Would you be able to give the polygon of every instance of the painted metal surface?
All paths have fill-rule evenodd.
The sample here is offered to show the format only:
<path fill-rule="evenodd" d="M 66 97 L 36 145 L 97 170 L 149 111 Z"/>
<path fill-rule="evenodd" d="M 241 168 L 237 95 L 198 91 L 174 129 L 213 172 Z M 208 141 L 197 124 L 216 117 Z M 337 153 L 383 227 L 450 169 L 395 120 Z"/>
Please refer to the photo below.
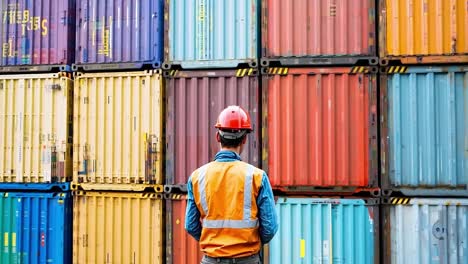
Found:
<path fill-rule="evenodd" d="M 42 0 L 26 1 L 14 0 L 12 1 L 0 1 L 0 10 L 2 17 L 0 24 L 2 48 L 1 59 L 1 66 L 14 65 L 36 65 L 43 64 L 52 65 L 65 64 L 70 65 L 74 59 L 75 29 L 76 19 L 75 14 L 75 0 Z"/>
<path fill-rule="evenodd" d="M 456 55 L 465 55 L 464 62 L 468 62 L 467 54 L 468 56 L 468 2 L 463 0 L 380 0 L 380 24 L 383 28 L 380 32 L 380 57 L 419 56 Z M 445 58 L 445 61 L 450 62 L 456 61 L 456 56 Z"/>
<path fill-rule="evenodd" d="M 234 1 L 230 0 L 200 0 L 196 1 L 188 0 L 166 0 L 165 10 L 166 37 L 165 41 L 166 63 L 180 65 L 184 68 L 234 68 L 240 63 L 250 63 L 252 67 L 257 66 L 252 63 L 256 63 L 259 41 L 258 37 L 260 8 L 257 0 Z"/>
<path fill-rule="evenodd" d="M 184 227 L 185 225 L 185 221 L 186 199 L 187 199 L 186 195 L 176 194 L 171 194 L 166 201 L 166 263 L 179 264 L 196 264 L 200 263 L 203 256 L 203 254 L 200 250 L 198 242 L 187 233 Z"/>
<path fill-rule="evenodd" d="M 23 263 L 70 263 L 72 258 L 72 203 L 71 194 L 67 192 L 57 193 L 32 193 L 10 192 L 0 192 L 0 243 L 2 246 L 0 253 L 0 263 L 18 264 Z"/>
<path fill-rule="evenodd" d="M 279 217 L 279 229 L 269 246 L 269 264 L 286 263 L 379 263 L 379 239 L 378 235 L 379 211 L 376 199 L 365 200 L 361 199 L 304 198 L 293 198 L 279 197 L 276 204 L 276 211 Z"/>
<path fill-rule="evenodd" d="M 77 13 L 78 17 L 76 51 L 77 55 L 76 64 L 80 65 L 85 64 L 116 64 L 108 68 L 114 68 L 119 66 L 118 64 L 131 63 L 126 67 L 133 68 L 138 68 L 145 64 L 152 64 L 156 67 L 160 67 L 163 57 L 163 29 L 163 0 L 138 0 L 134 1 L 124 0 L 77 0 Z"/>
<path fill-rule="evenodd" d="M 398 189 L 413 188 L 415 192 L 420 191 L 428 194 L 447 195 L 451 194 L 462 195 L 468 195 L 468 144 L 468 67 L 454 67 L 413 67 L 395 68 L 393 72 L 383 76 L 381 81 L 382 119 L 382 183 L 384 188 Z M 403 190 L 404 193 L 412 190 Z"/>
<path fill-rule="evenodd" d="M 53 191 L 57 190 L 64 191 L 70 191 L 70 182 L 66 182 L 44 183 L 22 183 L 2 182 L 4 183 L 0 183 L 0 190 L 5 191 Z"/>
<path fill-rule="evenodd" d="M 162 250 L 163 240 L 162 236 L 163 228 L 161 196 L 153 193 L 81 192 L 74 193 L 73 224 L 73 264 L 90 263 L 150 263 L 155 264 L 163 263 L 162 256 Z"/>
<path fill-rule="evenodd" d="M 377 151 L 376 73 L 367 73 L 371 69 L 364 67 L 335 67 L 331 68 L 270 68 L 263 80 L 263 125 L 262 129 L 263 147 L 263 168 L 267 170 L 273 188 L 303 187 L 318 188 L 325 187 L 352 188 L 348 190 L 354 192 L 357 188 L 376 187 L 378 170 Z"/>
<path fill-rule="evenodd" d="M 254 132 L 248 136 L 247 143 L 241 155 L 243 160 L 255 166 L 259 166 L 260 144 L 259 113 L 260 109 L 258 77 L 253 69 L 240 69 L 238 70 L 191 71 L 173 71 L 173 75 L 168 78 L 166 84 L 166 132 L 166 184 L 185 184 L 193 170 L 211 161 L 219 150 L 219 144 L 216 140 L 216 130 L 214 126 L 220 112 L 229 105 L 239 105 L 248 111 L 250 115 Z"/>
<path fill-rule="evenodd" d="M 0 75 L 0 182 L 26 182 L 30 183 L 47 182 L 61 182 L 70 181 L 72 169 L 71 136 L 72 138 L 71 123 L 72 119 L 73 81 L 67 75 L 60 73 L 53 74 L 3 75 Z"/>
<path fill-rule="evenodd" d="M 437 199 L 433 198 L 429 199 L 415 198 L 391 198 L 386 206 L 383 207 L 383 225 L 385 236 L 383 236 L 383 250 L 383 263 L 399 264 L 408 263 L 445 263 L 449 264 L 462 263 L 468 263 L 468 247 L 466 246 L 468 242 L 468 199 Z"/>
<path fill-rule="evenodd" d="M 268 58 L 285 57 L 330 56 L 376 56 L 375 1 L 371 0 L 359 0 L 351 2 L 340 0 L 333 1 L 317 0 L 293 1 L 269 0 L 262 0 L 262 46 L 263 56 Z"/>
<path fill-rule="evenodd" d="M 157 71 L 139 71 L 135 72 L 93 73 L 78 74 L 75 79 L 73 128 L 74 157 L 73 181 L 77 183 L 104 184 L 112 184 L 114 189 L 125 188 L 125 184 L 162 184 L 162 178 L 162 94 L 162 75 Z"/>

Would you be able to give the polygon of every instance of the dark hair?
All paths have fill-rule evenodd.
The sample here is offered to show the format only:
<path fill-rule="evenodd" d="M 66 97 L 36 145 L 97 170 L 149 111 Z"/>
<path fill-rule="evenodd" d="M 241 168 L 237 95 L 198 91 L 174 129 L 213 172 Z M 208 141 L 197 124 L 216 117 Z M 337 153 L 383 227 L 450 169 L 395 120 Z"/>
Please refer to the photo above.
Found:
<path fill-rule="evenodd" d="M 227 139 L 223 137 L 220 134 L 220 142 L 222 147 L 237 147 L 241 145 L 243 141 L 247 134 L 246 134 L 241 137 L 242 138 L 234 139 Z"/>

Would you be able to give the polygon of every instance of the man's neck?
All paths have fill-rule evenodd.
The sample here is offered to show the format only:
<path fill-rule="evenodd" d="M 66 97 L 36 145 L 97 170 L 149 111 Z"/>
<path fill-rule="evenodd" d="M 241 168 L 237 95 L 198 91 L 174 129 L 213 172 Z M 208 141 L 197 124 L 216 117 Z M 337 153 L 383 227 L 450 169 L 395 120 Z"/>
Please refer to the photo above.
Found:
<path fill-rule="evenodd" d="M 240 147 L 234 147 L 236 148 L 230 147 L 223 147 L 222 146 L 221 151 L 231 151 L 237 153 L 239 156 L 240 151 Z"/>

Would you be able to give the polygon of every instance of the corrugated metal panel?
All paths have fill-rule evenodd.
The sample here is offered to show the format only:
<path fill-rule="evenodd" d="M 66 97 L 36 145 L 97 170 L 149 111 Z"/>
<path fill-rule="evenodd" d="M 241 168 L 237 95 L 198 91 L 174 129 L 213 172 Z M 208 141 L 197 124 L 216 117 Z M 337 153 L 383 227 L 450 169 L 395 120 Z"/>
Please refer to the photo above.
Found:
<path fill-rule="evenodd" d="M 136 184 L 151 183 L 162 183 L 162 88 L 162 77 L 158 72 L 147 71 L 143 72 L 127 72 L 84 74 L 79 74 L 75 79 L 74 107 L 74 160 L 73 181 L 80 183 L 110 183 L 115 185 L 132 183 Z"/>
<path fill-rule="evenodd" d="M 2 40 L 2 44 L 1 65 L 31 65 L 46 64 L 51 65 L 62 64 L 66 64 L 70 65 L 74 59 L 75 31 L 76 18 L 75 15 L 75 0 L 40 0 L 28 1 L 12 0 L 10 1 L 0 1 L 0 10 L 2 17 L 0 25 Z"/>
<path fill-rule="evenodd" d="M 468 199 L 418 199 L 392 198 L 389 205 L 384 207 L 384 231 L 386 235 L 384 241 L 384 263 L 400 264 L 421 263 L 445 263 L 449 264 L 468 263 L 468 220 Z"/>
<path fill-rule="evenodd" d="M 180 71 L 167 80 L 166 97 L 166 138 L 167 142 L 166 157 L 166 184 L 185 184 L 193 170 L 212 160 L 219 149 L 219 144 L 216 140 L 216 130 L 214 126 L 220 112 L 229 105 L 239 105 L 249 112 L 254 130 L 248 137 L 247 144 L 241 155 L 243 160 L 257 166 L 259 165 L 259 136 L 260 132 L 259 125 L 259 93 L 258 78 L 252 69 L 238 70 L 196 71 Z"/>
<path fill-rule="evenodd" d="M 153 193 L 123 193 L 79 192 L 74 195 L 73 228 L 73 264 L 93 263 L 163 263 L 162 256 L 162 230 L 163 226 L 162 215 L 162 201 L 160 196 Z"/>
<path fill-rule="evenodd" d="M 23 263 L 70 263 L 72 258 L 72 201 L 70 193 L 0 193 L 0 244 L 3 248 L 0 252 L 0 263 L 18 264 Z"/>
<path fill-rule="evenodd" d="M 377 185 L 377 146 L 376 75 L 371 73 L 364 73 L 370 70 L 364 67 L 338 68 L 271 68 L 267 71 L 274 74 L 265 77 L 263 81 L 263 130 L 263 168 L 267 170 L 273 187 L 288 187 L 292 186 L 311 187 L 369 187 Z"/>
<path fill-rule="evenodd" d="M 167 0 L 165 17 L 166 23 L 166 59 L 169 64 L 180 64 L 184 68 L 235 67 L 240 63 L 256 63 L 252 67 L 256 66 L 259 24 L 258 20 L 259 8 L 257 0 L 234 1 L 230 0 L 200 0 L 196 1 L 188 0 Z"/>
<path fill-rule="evenodd" d="M 64 74 L 58 74 L 0 75 L 0 182 L 62 182 L 71 180 L 72 165 L 71 140 L 72 133 L 71 128 L 73 90 L 73 81 Z"/>
<path fill-rule="evenodd" d="M 382 57 L 387 56 L 436 55 L 468 54 L 468 1 L 463 0 L 380 0 L 380 12 L 382 28 L 380 40 L 380 53 Z"/>
<path fill-rule="evenodd" d="M 184 228 L 185 224 L 186 195 L 182 195 L 172 194 L 166 202 L 166 252 L 166 262 L 174 264 L 197 264 L 201 262 L 203 255 L 200 250 L 198 242 L 187 233 Z"/>
<path fill-rule="evenodd" d="M 383 166 L 383 183 L 385 187 L 392 188 L 409 187 L 422 189 L 427 188 L 435 188 L 458 189 L 463 192 L 459 194 L 468 195 L 468 168 L 468 136 L 467 131 L 468 121 L 468 67 L 409 67 L 402 73 L 394 73 L 382 78 L 381 93 L 388 98 L 383 98 L 383 138 L 388 138 L 388 142 L 382 142 L 389 147 L 384 145 L 382 154 Z"/>
<path fill-rule="evenodd" d="M 300 1 L 262 0 L 263 20 L 263 52 L 266 57 L 282 57 L 323 56 L 337 56 L 348 55 L 353 56 L 376 55 L 375 44 L 375 0 L 342 1 L 307 0 Z"/>
<path fill-rule="evenodd" d="M 134 1 L 122 0 L 99 0 L 78 0 L 77 7 L 79 21 L 77 31 L 77 38 L 76 47 L 77 57 L 76 64 L 110 63 L 137 63 L 154 64 L 158 68 L 163 58 L 163 14 L 164 10 L 163 5 L 163 0 L 138 0 Z"/>
<path fill-rule="evenodd" d="M 379 242 L 378 233 L 379 211 L 376 199 L 363 200 L 359 199 L 302 198 L 291 198 L 279 197 L 276 206 L 276 211 L 279 217 L 279 229 L 269 246 L 269 264 L 282 263 L 358 263 L 362 264 L 371 263 L 379 263 Z"/>

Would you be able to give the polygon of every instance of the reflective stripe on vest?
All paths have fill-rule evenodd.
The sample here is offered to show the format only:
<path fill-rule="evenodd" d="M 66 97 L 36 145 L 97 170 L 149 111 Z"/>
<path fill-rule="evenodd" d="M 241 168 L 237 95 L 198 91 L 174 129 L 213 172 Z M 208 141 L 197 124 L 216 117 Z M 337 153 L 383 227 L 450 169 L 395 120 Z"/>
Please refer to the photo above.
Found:
<path fill-rule="evenodd" d="M 254 220 L 250 219 L 251 214 L 252 194 L 253 176 L 254 170 L 254 166 L 247 164 L 247 172 L 245 177 L 244 188 L 244 195 L 243 216 L 243 220 L 213 220 L 203 219 L 203 228 L 235 228 L 239 229 L 246 228 L 254 228 L 258 226 L 258 219 Z M 205 178 L 207 169 L 207 165 L 200 168 L 199 177 L 199 190 L 200 202 L 205 215 L 208 215 L 208 211 L 209 211 L 206 199 L 206 193 L 205 186 L 206 188 Z"/>

